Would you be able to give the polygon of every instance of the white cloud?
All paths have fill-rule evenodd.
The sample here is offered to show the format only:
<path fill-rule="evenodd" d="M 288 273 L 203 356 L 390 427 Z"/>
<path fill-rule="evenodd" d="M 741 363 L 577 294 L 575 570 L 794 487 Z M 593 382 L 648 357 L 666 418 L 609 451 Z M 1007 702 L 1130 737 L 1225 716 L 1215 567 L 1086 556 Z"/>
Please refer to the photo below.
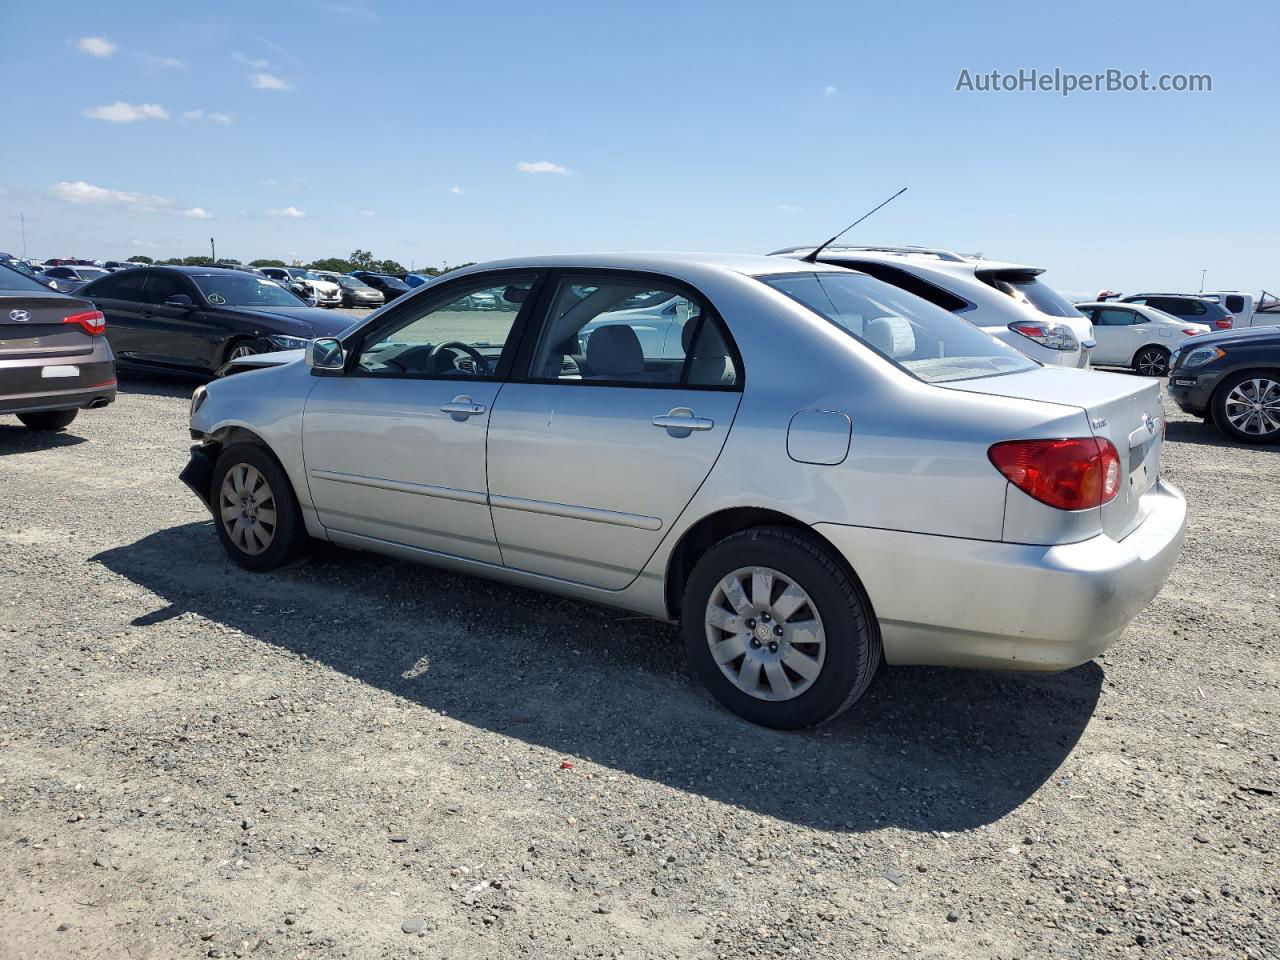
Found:
<path fill-rule="evenodd" d="M 258 89 L 283 91 L 291 89 L 290 84 L 280 77 L 274 74 L 265 72 L 261 72 L 250 75 L 249 79 L 252 86 Z"/>
<path fill-rule="evenodd" d="M 455 185 L 449 188 L 449 193 L 456 195 L 461 195 L 464 191 L 459 185 Z"/>
<path fill-rule="evenodd" d="M 77 42 L 78 49 L 83 52 L 99 58 L 109 57 L 119 49 L 118 45 L 103 37 L 87 36 L 80 38 Z"/>
<path fill-rule="evenodd" d="M 836 95 L 838 91 L 835 86 L 827 85 L 824 89 L 824 96 L 832 96 Z"/>
<path fill-rule="evenodd" d="M 801 212 L 802 208 L 801 207 L 787 204 L 781 204 L 778 209 L 783 212 L 791 214 Z"/>
<path fill-rule="evenodd" d="M 517 162 L 516 169 L 522 172 L 539 174 L 548 173 L 563 175 L 568 175 L 570 171 L 563 166 L 546 160 L 534 162 Z"/>
<path fill-rule="evenodd" d="M 287 218 L 300 219 L 306 216 L 305 212 L 293 206 L 289 206 L 281 209 L 271 209 L 267 211 L 269 215 Z"/>
<path fill-rule="evenodd" d="M 159 56 L 148 54 L 139 54 L 139 57 L 147 66 L 170 69 L 183 69 L 187 68 L 188 64 L 179 58 L 167 56 Z"/>
<path fill-rule="evenodd" d="M 377 215 L 376 211 L 371 209 L 362 209 L 358 211 L 360 216 L 369 218 L 376 217 Z"/>
<path fill-rule="evenodd" d="M 223 125 L 230 124 L 234 119 L 232 115 L 219 112 L 211 112 L 207 113 L 201 109 L 185 110 L 182 115 L 184 120 L 194 122 L 205 120 L 214 123 Z"/>
<path fill-rule="evenodd" d="M 231 55 L 234 60 L 245 65 L 261 70 L 267 69 L 271 66 L 270 62 L 264 59 L 251 58 L 237 52 Z"/>
<path fill-rule="evenodd" d="M 123 101 L 117 101 L 111 104 L 89 108 L 84 111 L 85 117 L 116 123 L 129 123 L 145 119 L 156 119 L 165 120 L 169 118 L 167 110 L 159 104 L 130 104 Z"/>
<path fill-rule="evenodd" d="M 64 181 L 56 184 L 50 189 L 51 196 L 64 201 L 79 204 L 117 204 L 130 206 L 135 209 L 152 211 L 173 205 L 172 200 L 163 197 L 103 188 L 83 181 L 69 182 Z"/>
<path fill-rule="evenodd" d="M 82 181 L 63 181 L 55 184 L 49 191 L 51 196 L 65 202 L 81 205 L 101 205 L 124 206 L 134 211 L 152 213 L 167 213 L 193 219 L 210 219 L 213 215 L 201 207 L 195 207 L 179 210 L 172 199 L 166 197 L 105 188 Z"/>

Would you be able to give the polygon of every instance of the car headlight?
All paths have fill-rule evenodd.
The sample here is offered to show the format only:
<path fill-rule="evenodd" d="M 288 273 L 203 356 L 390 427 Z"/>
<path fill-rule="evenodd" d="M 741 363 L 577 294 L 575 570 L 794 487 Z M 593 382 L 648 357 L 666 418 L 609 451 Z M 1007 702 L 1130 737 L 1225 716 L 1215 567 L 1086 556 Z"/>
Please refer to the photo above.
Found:
<path fill-rule="evenodd" d="M 196 387 L 192 395 L 189 412 L 189 419 L 193 418 L 206 401 L 208 394 L 206 387 L 203 385 Z"/>
<path fill-rule="evenodd" d="M 265 341 L 270 344 L 278 350 L 284 350 L 305 349 L 310 342 L 310 338 L 305 338 L 282 335 L 272 335 L 264 337 Z"/>
<path fill-rule="evenodd" d="M 1035 321 L 1020 321 L 1009 324 L 1009 329 L 1049 349 L 1064 351 L 1073 350 L 1079 348 L 1079 342 L 1070 328 L 1064 324 Z"/>
<path fill-rule="evenodd" d="M 1226 355 L 1224 350 L 1216 347 L 1205 346 L 1197 348 L 1188 353 L 1182 364 L 1183 368 L 1203 365 Z"/>

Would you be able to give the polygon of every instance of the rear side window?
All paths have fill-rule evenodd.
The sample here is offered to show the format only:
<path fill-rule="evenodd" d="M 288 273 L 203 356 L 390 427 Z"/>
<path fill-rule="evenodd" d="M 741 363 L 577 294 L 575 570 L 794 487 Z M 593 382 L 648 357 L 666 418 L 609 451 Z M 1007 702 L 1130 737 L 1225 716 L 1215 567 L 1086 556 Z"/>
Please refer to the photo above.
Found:
<path fill-rule="evenodd" d="M 82 288 L 80 293 L 91 298 L 111 299 L 140 302 L 143 300 L 143 290 L 146 274 L 144 269 L 113 275 L 91 283 Z"/>
<path fill-rule="evenodd" d="M 873 277 L 921 298 L 948 311 L 955 312 L 970 306 L 969 302 L 903 269 L 886 264 L 858 261 L 840 264 L 850 266 Z"/>
<path fill-rule="evenodd" d="M 793 299 L 863 343 L 900 368 L 926 382 L 936 383 L 1020 372 L 1036 368 L 1036 362 L 952 314 L 881 281 L 854 272 L 786 273 L 757 279 Z M 784 347 L 785 332 L 779 331 L 779 349 Z"/>
<path fill-rule="evenodd" d="M 1243 312 L 1245 308 L 1245 302 L 1243 297 L 1239 295 L 1228 295 L 1225 299 L 1225 306 L 1227 310 L 1233 314 L 1237 314 Z"/>
<path fill-rule="evenodd" d="M 1096 313 L 1093 321 L 1096 326 L 1129 326 L 1139 321 L 1134 311 L 1116 308 L 1099 308 Z"/>
<path fill-rule="evenodd" d="M 977 276 L 992 287 L 1048 316 L 1078 319 L 1082 315 L 1067 298 L 1040 280 L 1038 275 L 1024 271 L 991 271 L 977 270 Z"/>

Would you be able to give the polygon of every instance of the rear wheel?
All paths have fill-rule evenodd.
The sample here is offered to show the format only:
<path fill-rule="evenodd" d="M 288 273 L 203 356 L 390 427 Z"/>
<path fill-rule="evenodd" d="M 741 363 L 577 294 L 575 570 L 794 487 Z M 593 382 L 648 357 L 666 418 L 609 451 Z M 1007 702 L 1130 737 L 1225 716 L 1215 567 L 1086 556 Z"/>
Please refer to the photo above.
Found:
<path fill-rule="evenodd" d="M 1134 356 L 1133 367 L 1140 375 L 1162 377 L 1168 374 L 1170 353 L 1163 348 L 1156 346 L 1149 346 L 1142 349 Z"/>
<path fill-rule="evenodd" d="M 29 429 L 33 431 L 57 431 L 66 427 L 76 418 L 78 411 L 74 409 L 61 411 L 49 411 L 18 414 L 18 419 Z"/>
<path fill-rule="evenodd" d="M 690 662 L 713 695 L 727 708 L 752 722 L 780 729 L 794 729 L 817 725 L 842 713 L 866 691 L 882 658 L 879 630 L 863 590 L 822 544 L 787 527 L 760 527 L 732 535 L 711 548 L 697 563 L 686 586 L 682 607 L 682 629 Z"/>
<path fill-rule="evenodd" d="M 1217 388 L 1212 405 L 1214 421 L 1225 434 L 1234 439 L 1250 443 L 1274 443 L 1280 440 L 1280 372 L 1245 372 L 1228 378 Z"/>
<path fill-rule="evenodd" d="M 211 501 L 219 538 L 230 556 L 241 566 L 254 571 L 266 571 L 285 565 L 300 555 L 306 544 L 305 527 L 290 483 L 282 468 L 265 449 L 254 444 L 234 444 L 223 451 L 216 462 L 212 477 Z"/>

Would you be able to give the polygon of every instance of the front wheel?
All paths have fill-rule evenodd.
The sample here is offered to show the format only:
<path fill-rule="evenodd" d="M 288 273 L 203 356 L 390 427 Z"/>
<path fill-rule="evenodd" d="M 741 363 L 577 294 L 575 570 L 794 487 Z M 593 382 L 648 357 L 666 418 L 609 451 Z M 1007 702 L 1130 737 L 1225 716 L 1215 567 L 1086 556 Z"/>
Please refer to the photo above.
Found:
<path fill-rule="evenodd" d="M 231 558 L 242 567 L 259 572 L 274 569 L 293 561 L 306 546 L 306 531 L 292 487 L 282 468 L 264 448 L 254 444 L 235 444 L 225 449 L 217 459 L 212 477 L 211 502 L 219 538 Z"/>
<path fill-rule="evenodd" d="M 1212 403 L 1213 419 L 1221 431 L 1231 438 L 1248 443 L 1274 443 L 1280 440 L 1280 372 L 1251 373 L 1245 372 L 1228 378 L 1217 389 Z"/>
<path fill-rule="evenodd" d="M 232 346 L 227 352 L 226 357 L 226 362 L 258 354 L 260 352 L 256 345 L 247 341 L 240 341 Z"/>
<path fill-rule="evenodd" d="M 32 413 L 18 414 L 18 418 L 29 430 L 41 432 L 51 432 L 61 430 L 73 422 L 77 415 L 78 410 L 73 409 L 69 410 L 36 412 Z"/>
<path fill-rule="evenodd" d="M 697 563 L 687 583 L 682 604 L 682 630 L 690 663 L 719 703 L 751 722 L 781 730 L 814 726 L 840 714 L 865 693 L 882 659 L 879 627 L 863 590 L 823 544 L 788 528 L 762 526 L 733 535 L 713 546 Z"/>
<path fill-rule="evenodd" d="M 1169 365 L 1169 352 L 1160 347 L 1143 347 L 1134 357 L 1133 367 L 1138 374 L 1146 376 L 1161 377 L 1168 375 Z"/>

